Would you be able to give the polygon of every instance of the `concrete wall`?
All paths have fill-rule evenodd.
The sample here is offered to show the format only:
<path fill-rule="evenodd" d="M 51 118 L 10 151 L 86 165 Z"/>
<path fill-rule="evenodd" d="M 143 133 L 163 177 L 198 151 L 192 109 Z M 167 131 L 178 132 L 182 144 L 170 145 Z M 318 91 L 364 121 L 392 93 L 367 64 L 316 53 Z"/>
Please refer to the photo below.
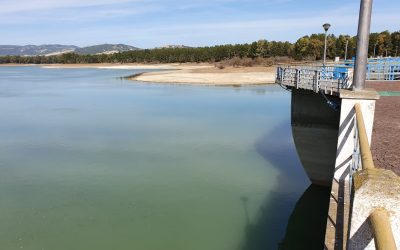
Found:
<path fill-rule="evenodd" d="M 400 179 L 392 173 L 375 174 L 371 173 L 365 174 L 365 170 L 355 173 L 354 181 L 358 183 L 353 192 L 355 198 L 351 199 L 352 189 L 351 182 L 352 166 L 359 166 L 357 152 L 356 121 L 354 105 L 358 102 L 361 106 L 367 135 L 370 144 L 372 132 L 375 108 L 375 102 L 379 97 L 375 91 L 352 91 L 342 90 L 339 97 L 328 97 L 331 101 L 340 104 L 340 110 L 336 111 L 329 107 L 323 97 L 311 91 L 292 89 L 292 125 L 293 135 L 299 157 L 308 176 L 314 184 L 325 186 L 331 186 L 331 191 L 325 241 L 325 249 L 376 249 L 367 217 L 377 208 L 384 208 L 389 212 L 391 224 L 394 232 L 396 243 L 400 248 L 400 187 Z"/>
<path fill-rule="evenodd" d="M 349 241 L 349 249 L 359 250 L 364 249 L 376 249 L 372 231 L 368 218 L 375 209 L 380 208 L 384 208 L 388 213 L 393 235 L 395 240 L 395 243 L 399 250 L 400 244 L 400 178 L 391 171 L 390 170 L 376 169 L 364 170 L 357 173 L 354 178 L 355 188 L 353 202 L 353 209 L 351 219 L 351 227 Z"/>
<path fill-rule="evenodd" d="M 340 112 L 334 110 L 328 106 L 325 99 L 315 92 L 304 90 L 292 89 L 291 115 L 292 121 L 292 131 L 298 155 L 307 174 L 313 184 L 324 186 L 331 186 L 336 158 L 336 150 L 338 138 L 338 132 Z M 330 97 L 329 98 L 340 104 L 340 98 Z"/>
<path fill-rule="evenodd" d="M 367 135 L 370 143 L 371 141 L 372 130 L 375 107 L 375 99 L 361 99 L 367 96 L 355 96 L 351 95 L 342 97 L 341 101 L 340 118 L 340 124 L 338 128 L 335 165 L 331 189 L 331 196 L 328 214 L 325 244 L 327 249 L 346 249 L 350 214 L 350 196 L 351 192 L 350 179 L 350 171 L 353 161 L 358 160 L 353 158 L 356 144 L 355 130 L 356 122 L 354 104 L 360 103 L 363 112 Z"/>

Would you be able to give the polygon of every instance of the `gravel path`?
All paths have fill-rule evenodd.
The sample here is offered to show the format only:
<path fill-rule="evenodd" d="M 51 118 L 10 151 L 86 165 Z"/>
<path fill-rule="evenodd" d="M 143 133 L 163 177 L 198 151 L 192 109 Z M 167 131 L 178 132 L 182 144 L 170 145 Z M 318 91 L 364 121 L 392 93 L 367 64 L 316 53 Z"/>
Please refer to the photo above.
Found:
<path fill-rule="evenodd" d="M 376 106 L 373 132 L 372 139 L 372 143 L 371 147 L 375 165 L 380 168 L 390 169 L 400 176 L 400 96 L 383 96 L 377 101 Z M 400 81 L 395 81 L 391 82 L 367 82 L 367 88 L 373 88 L 378 91 L 400 91 Z"/>

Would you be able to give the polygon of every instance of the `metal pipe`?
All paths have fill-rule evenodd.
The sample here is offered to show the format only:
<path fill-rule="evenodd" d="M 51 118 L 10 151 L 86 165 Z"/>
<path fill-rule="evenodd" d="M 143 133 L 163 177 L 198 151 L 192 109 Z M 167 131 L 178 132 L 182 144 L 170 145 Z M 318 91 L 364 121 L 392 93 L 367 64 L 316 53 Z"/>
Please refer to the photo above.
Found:
<path fill-rule="evenodd" d="M 362 106 L 358 103 L 355 104 L 356 118 L 357 126 L 359 139 L 360 151 L 362 166 L 363 169 L 374 169 L 374 164 L 367 135 L 364 121 L 362 113 L 361 107 Z"/>
<path fill-rule="evenodd" d="M 374 46 L 374 59 L 376 56 L 376 47 L 378 43 L 375 43 Z"/>
<path fill-rule="evenodd" d="M 357 47 L 355 67 L 354 76 L 354 90 L 361 90 L 365 88 L 366 73 L 368 60 L 368 51 L 370 28 L 371 20 L 372 6 L 373 0 L 361 0 L 360 9 L 358 28 L 357 39 Z"/>
<path fill-rule="evenodd" d="M 389 218 L 389 214 L 386 210 L 382 208 L 377 208 L 379 209 L 374 210 L 370 216 L 369 215 L 369 220 L 373 233 L 375 245 L 375 249 L 380 250 L 395 250 L 397 249 L 392 230 Z"/>

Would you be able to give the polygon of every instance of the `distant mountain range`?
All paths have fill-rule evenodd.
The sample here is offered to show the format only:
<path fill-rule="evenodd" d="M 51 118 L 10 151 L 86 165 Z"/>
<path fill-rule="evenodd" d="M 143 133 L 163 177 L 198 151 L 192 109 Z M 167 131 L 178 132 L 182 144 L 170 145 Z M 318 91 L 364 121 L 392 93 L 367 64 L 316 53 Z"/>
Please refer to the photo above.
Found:
<path fill-rule="evenodd" d="M 123 44 L 103 44 L 85 47 L 80 47 L 72 45 L 66 45 L 53 44 L 49 45 L 27 45 L 23 46 L 11 45 L 0 45 L 0 56 L 12 55 L 15 56 L 35 56 L 39 55 L 46 56 L 56 55 L 66 53 L 91 54 L 109 54 L 126 51 L 139 50 L 139 48 Z"/>

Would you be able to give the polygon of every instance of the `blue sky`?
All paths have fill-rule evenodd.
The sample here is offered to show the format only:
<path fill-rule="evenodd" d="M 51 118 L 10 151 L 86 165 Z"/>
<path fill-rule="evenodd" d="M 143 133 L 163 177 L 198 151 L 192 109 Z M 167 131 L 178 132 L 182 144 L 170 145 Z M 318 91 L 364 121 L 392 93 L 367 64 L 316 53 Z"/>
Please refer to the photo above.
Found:
<path fill-rule="evenodd" d="M 124 43 L 143 48 L 148 48 L 170 44 L 182 44 L 192 46 L 202 46 L 219 44 L 252 42 L 261 39 L 287 41 L 293 41 L 302 36 L 308 34 L 322 32 L 322 23 L 327 22 L 332 24 L 330 32 L 337 34 L 348 34 L 355 35 L 357 31 L 358 14 L 360 1 L 356 0 L 246 0 L 0 0 L 0 44 L 71 44 L 82 46 L 104 43 Z M 387 30 L 394 31 L 400 30 L 400 0 L 374 0 L 373 16 L 371 32 Z"/>

